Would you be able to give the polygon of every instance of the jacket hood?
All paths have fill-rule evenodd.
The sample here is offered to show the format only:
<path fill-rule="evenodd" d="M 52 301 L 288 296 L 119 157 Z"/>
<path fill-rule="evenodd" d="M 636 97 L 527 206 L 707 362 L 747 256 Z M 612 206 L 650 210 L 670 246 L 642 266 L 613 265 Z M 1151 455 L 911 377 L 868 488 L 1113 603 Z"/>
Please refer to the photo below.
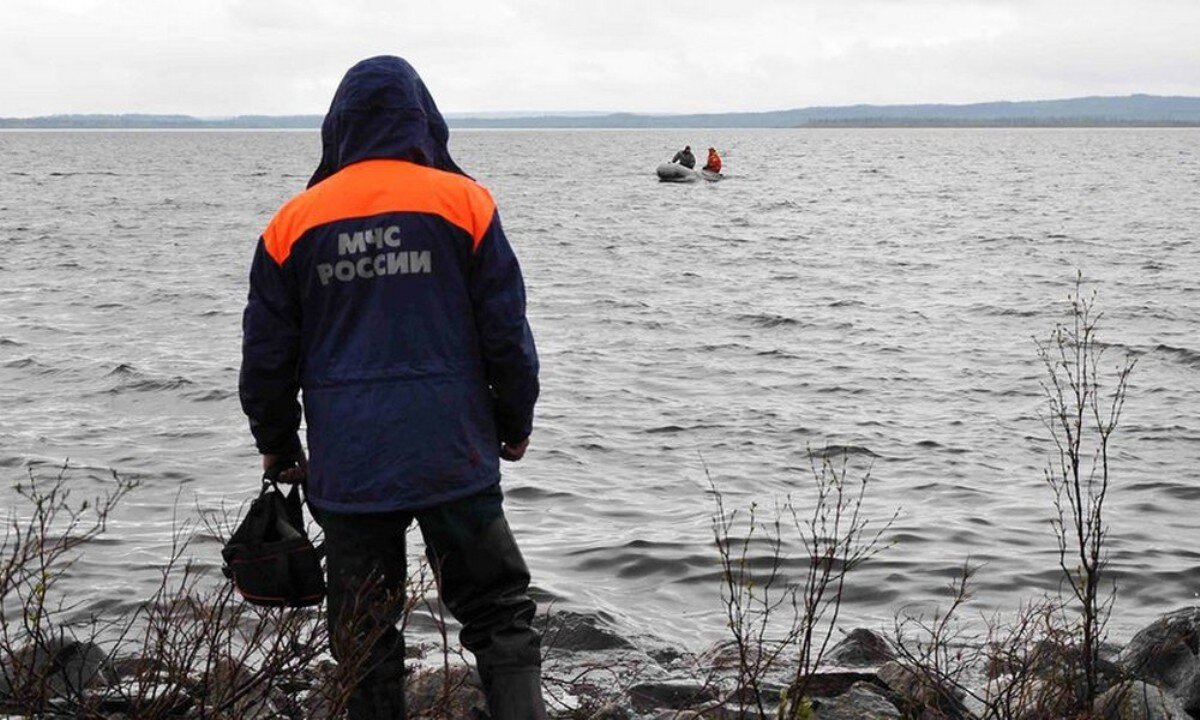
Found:
<path fill-rule="evenodd" d="M 377 56 L 359 62 L 348 71 L 338 87 L 322 125 L 322 159 L 308 184 L 309 188 L 351 164 L 370 159 L 399 159 L 466 176 L 451 157 L 447 145 L 449 135 L 447 126 L 425 84 L 407 61 L 395 56 Z"/>

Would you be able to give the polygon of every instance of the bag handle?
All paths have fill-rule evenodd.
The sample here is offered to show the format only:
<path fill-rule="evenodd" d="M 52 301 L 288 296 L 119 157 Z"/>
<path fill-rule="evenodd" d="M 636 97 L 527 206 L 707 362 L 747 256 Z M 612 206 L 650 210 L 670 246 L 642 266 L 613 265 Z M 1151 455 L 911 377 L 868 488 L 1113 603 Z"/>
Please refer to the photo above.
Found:
<path fill-rule="evenodd" d="M 291 485 L 291 489 L 286 495 L 280 487 L 280 476 L 287 470 L 299 466 L 299 462 L 291 458 L 279 460 L 264 470 L 262 481 L 263 485 L 259 496 L 264 495 L 268 489 L 273 489 L 286 499 L 289 509 L 296 504 L 303 505 L 303 498 L 301 494 L 301 487 L 304 482 L 290 483 L 283 483 Z M 292 519 L 298 520 L 299 524 L 303 525 L 303 513 L 296 513 Z"/>
<path fill-rule="evenodd" d="M 264 471 L 260 493 L 260 499 L 265 497 L 268 492 L 273 489 L 283 498 L 288 523 L 304 537 L 308 537 L 307 527 L 304 518 L 303 508 L 306 504 L 304 497 L 306 490 L 303 483 L 292 483 L 289 491 L 285 494 L 280 485 L 278 478 L 283 471 L 297 465 L 294 460 L 287 460 L 276 463 Z M 324 558 L 326 551 L 326 544 L 323 539 L 315 548 L 318 558 Z"/>

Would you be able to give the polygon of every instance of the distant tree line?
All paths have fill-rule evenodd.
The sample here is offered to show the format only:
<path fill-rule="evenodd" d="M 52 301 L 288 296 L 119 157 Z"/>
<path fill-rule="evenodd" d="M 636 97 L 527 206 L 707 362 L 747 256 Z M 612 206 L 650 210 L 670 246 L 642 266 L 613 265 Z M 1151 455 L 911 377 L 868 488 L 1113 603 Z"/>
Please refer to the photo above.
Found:
<path fill-rule="evenodd" d="M 647 129 L 660 128 L 774 128 L 825 127 L 1200 127 L 1200 97 L 1169 97 L 1134 95 L 1125 97 L 1092 97 L 1043 101 L 982 103 L 962 105 L 933 104 L 818 107 L 762 112 L 660 115 L 628 113 L 592 114 L 500 113 L 490 118 L 484 114 L 448 114 L 447 119 L 452 128 L 568 129 L 607 128 Z M 319 129 L 322 119 L 319 115 L 268 116 L 246 115 L 224 118 L 201 118 L 185 115 L 121 114 L 117 115 L 71 114 L 29 118 L 0 118 L 0 128 L 65 129 Z"/>

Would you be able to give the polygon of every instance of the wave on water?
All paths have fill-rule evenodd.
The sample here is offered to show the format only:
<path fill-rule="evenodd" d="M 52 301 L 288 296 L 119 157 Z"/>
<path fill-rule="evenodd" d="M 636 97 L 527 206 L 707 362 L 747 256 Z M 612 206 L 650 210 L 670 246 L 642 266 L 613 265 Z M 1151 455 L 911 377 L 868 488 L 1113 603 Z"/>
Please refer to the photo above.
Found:
<path fill-rule="evenodd" d="M 194 386 L 195 382 L 181 376 L 175 376 L 162 379 L 146 378 L 124 383 L 108 390 L 109 394 L 119 394 L 125 392 L 150 392 L 166 390 L 175 390 L 186 387 Z"/>
<path fill-rule="evenodd" d="M 189 399 L 199 402 L 214 402 L 223 401 L 237 396 L 237 391 L 233 389 L 226 390 L 218 389 L 211 389 L 201 391 L 199 390 L 193 393 L 185 393 Z"/>
<path fill-rule="evenodd" d="M 747 322 L 758 327 L 767 328 L 771 328 L 783 326 L 793 326 L 800 325 L 802 322 L 794 318 L 776 314 L 764 313 L 757 313 L 755 314 L 744 314 L 736 316 L 736 319 Z"/>
<path fill-rule="evenodd" d="M 504 490 L 505 497 L 516 501 L 532 503 L 540 501 L 577 499 L 576 495 L 565 490 L 546 488 L 530 485 L 518 485 Z"/>
<path fill-rule="evenodd" d="M 1023 318 L 1036 317 L 1040 315 L 1042 311 L 1033 309 L 1021 309 L 1009 307 L 999 307 L 991 305 L 981 305 L 971 308 L 985 314 L 1003 317 L 1010 317 Z"/>
<path fill-rule="evenodd" d="M 1165 496 L 1187 502 L 1194 502 L 1200 499 L 1200 487 L 1171 481 L 1139 483 L 1126 488 L 1128 492 L 1139 492 L 1148 493 L 1156 498 L 1151 504 L 1153 510 L 1157 511 L 1161 510 L 1160 497 Z"/>
<path fill-rule="evenodd" d="M 599 571 L 626 578 L 665 577 L 681 577 L 692 574 L 691 570 L 712 570 L 715 564 L 713 555 L 706 549 L 699 549 L 689 544 L 635 539 L 619 544 L 597 545 L 569 550 L 564 555 L 573 559 L 574 569 L 586 571 Z M 764 550 L 770 550 L 757 537 L 750 542 Z M 757 568 L 761 560 L 753 559 L 748 562 L 748 567 Z"/>
<path fill-rule="evenodd" d="M 854 445 L 844 445 L 832 444 L 811 450 L 810 453 L 813 457 L 823 459 L 844 457 L 862 457 L 877 458 L 882 456 L 864 446 Z"/>
<path fill-rule="evenodd" d="M 966 455 L 974 452 L 970 448 L 951 446 L 932 440 L 923 440 L 915 443 L 915 446 L 923 450 L 932 451 L 954 455 Z"/>
<path fill-rule="evenodd" d="M 735 342 L 731 342 L 722 343 L 707 343 L 695 346 L 691 345 L 673 345 L 664 347 L 664 352 L 681 352 L 692 353 L 697 352 L 708 353 L 728 350 L 739 351 L 749 351 L 751 347 L 743 343 Z"/>
<path fill-rule="evenodd" d="M 784 198 L 784 199 L 761 201 L 755 203 L 754 209 L 761 212 L 782 211 L 792 211 L 801 207 L 800 203 L 792 199 Z"/>
<path fill-rule="evenodd" d="M 23 357 L 3 363 L 3 367 L 11 369 L 27 370 L 36 375 L 46 376 L 50 376 L 66 372 L 66 369 L 50 366 L 32 357 Z"/>
<path fill-rule="evenodd" d="M 196 382 L 178 375 L 169 377 L 155 376 L 140 370 L 127 363 L 122 363 L 115 366 L 107 375 L 117 379 L 117 383 L 103 392 L 113 395 L 118 395 L 130 392 L 146 392 L 171 391 L 195 386 Z"/>
<path fill-rule="evenodd" d="M 800 359 L 803 357 L 797 353 L 793 353 L 778 349 L 755 351 L 755 355 L 759 357 L 770 357 L 791 360 Z"/>
<path fill-rule="evenodd" d="M 877 467 L 867 505 L 905 509 L 895 548 L 855 573 L 846 617 L 889 616 L 893 602 L 936 600 L 965 556 L 988 559 L 978 597 L 992 607 L 1016 606 L 1019 593 L 1059 582 L 1053 539 L 1044 535 L 1045 506 L 1015 476 L 1038 478 L 1047 442 L 1037 415 L 1042 368 L 1031 337 L 1044 340 L 1063 315 L 1077 264 L 1098 293 L 1109 366 L 1127 352 L 1154 358 L 1136 367 L 1119 435 L 1122 513 L 1114 513 L 1114 550 L 1132 559 L 1162 547 L 1143 577 L 1130 573 L 1127 588 L 1145 603 L 1119 610 L 1137 620 L 1193 598 L 1182 574 L 1159 588 L 1154 573 L 1182 568 L 1200 486 L 1192 462 L 1200 443 L 1195 336 L 1200 250 L 1191 233 L 1196 170 L 1181 171 L 1173 151 L 1196 147 L 1197 131 L 1132 131 L 1098 141 L 1092 131 L 809 131 L 730 132 L 743 177 L 692 192 L 618 170 L 598 184 L 581 178 L 566 156 L 604 163 L 615 136 L 580 133 L 459 133 L 456 154 L 500 199 L 530 287 L 530 317 L 545 352 L 542 396 L 529 461 L 503 467 L 506 499 L 537 581 L 570 602 L 625 609 L 633 596 L 643 621 L 668 627 L 686 641 L 720 632 L 719 570 L 703 495 L 701 461 L 737 501 L 759 501 L 784 490 L 806 499 L 812 462 Z M 253 242 L 271 209 L 301 188 L 311 169 L 312 134 L 61 134 L 5 137 L 17 157 L 0 176 L 0 242 L 12 237 L 0 274 L 0 467 L 6 477 L 55 473 L 65 457 L 146 480 L 129 514 L 152 541 L 169 544 L 169 532 L 144 526 L 146 518 L 169 518 L 180 488 L 206 506 L 249 495 L 257 477 L 256 454 L 236 398 L 240 314 Z M 631 160 L 661 155 L 662 133 L 622 132 Z M 119 579 L 143 594 L 160 578 L 149 560 Z M 1085 193 L 1099 170 L 1131 180 Z M 178 157 L 194 159 L 187 173 L 176 173 Z M 1140 187 L 1132 168 L 1156 181 Z M 803 547 L 785 548 L 803 565 Z"/>
<path fill-rule="evenodd" d="M 132 365 L 125 363 L 120 363 L 113 368 L 108 374 L 111 376 L 125 376 L 138 374 L 138 372 Z"/>
<path fill-rule="evenodd" d="M 47 177 L 69 177 L 84 176 L 107 177 L 121 177 L 121 174 L 110 171 L 87 171 L 65 172 L 56 172 L 47 173 Z"/>
<path fill-rule="evenodd" d="M 690 432 L 699 430 L 714 429 L 722 429 L 725 425 L 715 424 L 707 424 L 701 423 L 696 425 L 684 426 L 672 424 L 644 429 L 639 432 L 645 434 L 672 434 Z"/>
<path fill-rule="evenodd" d="M 1163 344 L 1159 344 L 1154 350 L 1164 354 L 1176 361 L 1189 367 L 1200 369 L 1200 352 L 1185 348 L 1172 346 Z"/>

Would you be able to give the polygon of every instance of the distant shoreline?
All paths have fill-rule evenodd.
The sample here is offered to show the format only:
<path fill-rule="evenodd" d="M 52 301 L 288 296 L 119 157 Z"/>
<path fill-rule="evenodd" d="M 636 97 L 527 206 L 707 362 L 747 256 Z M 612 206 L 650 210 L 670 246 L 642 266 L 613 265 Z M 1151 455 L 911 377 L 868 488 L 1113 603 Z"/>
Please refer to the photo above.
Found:
<path fill-rule="evenodd" d="M 605 113 L 448 113 L 447 122 L 454 129 L 700 129 L 911 128 L 1122 128 L 1200 127 L 1200 97 L 1176 97 L 1134 95 L 1118 97 L 1090 97 L 1056 100 L 965 104 L 869 105 L 806 108 L 759 112 L 671 114 Z M 321 126 L 322 115 L 294 115 L 282 116 L 248 115 L 219 118 L 205 118 L 187 115 L 125 114 L 64 114 L 38 117 L 0 118 L 0 129 L 94 130 L 315 130 Z"/>

